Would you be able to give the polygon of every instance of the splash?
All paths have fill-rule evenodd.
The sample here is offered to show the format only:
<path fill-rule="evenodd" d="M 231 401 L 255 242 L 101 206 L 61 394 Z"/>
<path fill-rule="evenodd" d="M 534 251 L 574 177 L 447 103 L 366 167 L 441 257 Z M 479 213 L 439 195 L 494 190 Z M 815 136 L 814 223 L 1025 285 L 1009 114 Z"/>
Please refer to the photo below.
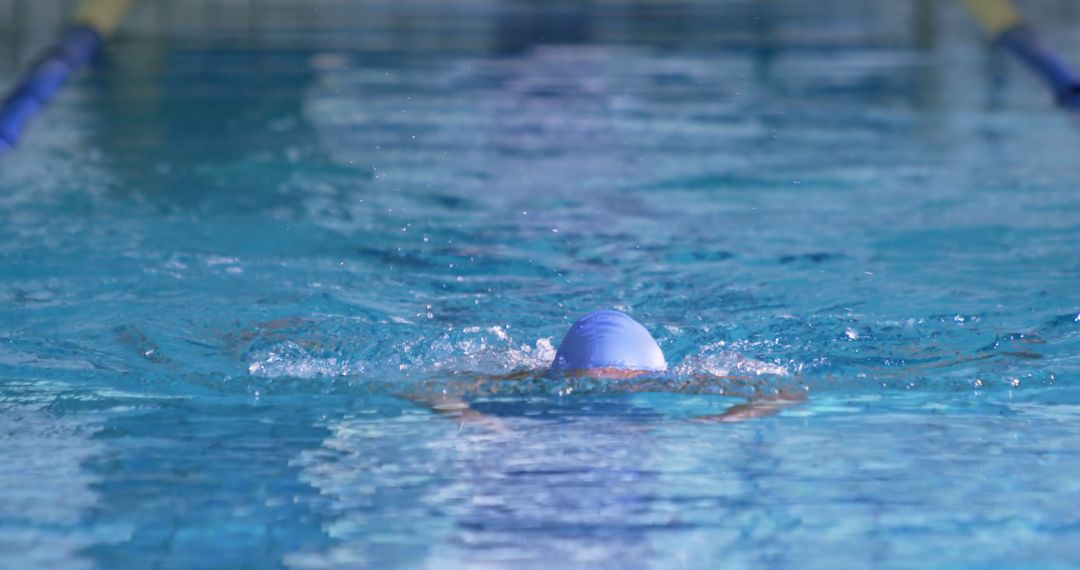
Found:
<path fill-rule="evenodd" d="M 784 377 L 792 375 L 788 367 L 747 357 L 739 348 L 729 348 L 725 342 L 721 341 L 704 346 L 697 354 L 688 356 L 684 361 L 673 369 L 676 374 L 690 376 L 703 374 L 717 376 L 771 376 Z"/>
<path fill-rule="evenodd" d="M 285 341 L 253 354 L 247 371 L 254 376 L 268 378 L 288 377 L 306 379 L 325 377 L 347 376 L 361 371 L 363 366 L 335 356 L 320 356 L 292 341 Z"/>
<path fill-rule="evenodd" d="M 429 370 L 459 372 L 466 371 L 495 374 L 524 370 L 545 370 L 554 359 L 555 351 L 550 338 L 540 338 L 531 343 L 518 342 L 513 339 L 505 328 L 499 326 L 481 327 L 465 327 L 459 332 L 448 332 L 427 345 L 421 353 L 423 359 L 430 359 Z"/>
<path fill-rule="evenodd" d="M 410 390 L 435 393 L 447 391 L 475 395 L 567 395 L 575 393 L 661 392 L 686 393 L 741 394 L 791 384 L 792 366 L 750 358 L 745 354 L 761 347 L 720 342 L 706 345 L 666 373 L 632 378 L 553 377 L 545 374 L 556 353 L 551 338 L 543 337 L 529 341 L 517 341 L 505 326 L 469 326 L 430 336 L 422 335 L 392 343 L 364 346 L 334 342 L 280 338 L 248 352 L 248 371 L 252 376 L 266 378 L 328 379 L 346 377 L 354 387 L 386 385 L 387 379 L 396 379 L 388 385 L 408 385 Z"/>

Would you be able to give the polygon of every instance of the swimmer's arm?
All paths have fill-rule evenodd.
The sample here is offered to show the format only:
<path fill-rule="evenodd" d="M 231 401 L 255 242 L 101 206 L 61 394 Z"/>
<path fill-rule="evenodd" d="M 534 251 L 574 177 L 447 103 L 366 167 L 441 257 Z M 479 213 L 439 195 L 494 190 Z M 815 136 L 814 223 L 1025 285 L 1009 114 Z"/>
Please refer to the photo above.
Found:
<path fill-rule="evenodd" d="M 743 376 L 723 376 L 699 375 L 694 377 L 694 383 L 698 386 L 720 382 L 736 388 L 753 388 L 754 394 L 746 403 L 734 405 L 720 414 L 701 416 L 695 419 L 699 421 L 722 422 L 734 422 L 771 416 L 778 414 L 788 408 L 805 402 L 807 398 L 806 392 L 798 390 L 781 390 L 775 393 L 761 393 L 761 380 L 755 377 Z"/>
<path fill-rule="evenodd" d="M 779 393 L 766 396 L 754 396 L 749 402 L 732 406 L 720 414 L 697 417 L 697 421 L 724 422 L 735 422 L 775 415 L 792 406 L 805 402 L 807 398 L 805 392 L 793 391 L 780 391 Z"/>
<path fill-rule="evenodd" d="M 506 431 L 506 427 L 499 418 L 474 410 L 461 395 L 453 393 L 429 394 L 414 394 L 401 395 L 405 399 L 439 414 L 459 420 L 463 424 L 478 425 L 494 431 Z"/>
<path fill-rule="evenodd" d="M 673 386 L 669 383 L 658 383 L 653 379 L 634 380 L 612 387 L 620 391 L 634 393 L 661 391 L 669 391 L 673 388 L 680 393 L 716 393 L 717 384 L 735 391 L 753 389 L 754 393 L 746 403 L 735 405 L 719 414 L 696 417 L 696 421 L 723 422 L 735 422 L 775 415 L 790 407 L 806 402 L 807 396 L 804 391 L 782 390 L 776 393 L 763 394 L 761 390 L 761 379 L 754 376 L 720 375 L 694 375 L 689 381 L 678 386 Z"/>
<path fill-rule="evenodd" d="M 465 394 L 479 394 L 490 393 L 499 389 L 500 383 L 516 381 L 536 377 L 537 372 L 532 370 L 522 370 L 502 375 L 494 375 L 467 373 L 454 374 L 455 378 L 448 389 L 445 384 L 439 386 L 419 387 L 418 391 L 400 394 L 402 398 L 442 415 L 457 419 L 463 424 L 478 425 L 493 431 L 508 431 L 500 418 L 473 409 L 465 399 Z"/>

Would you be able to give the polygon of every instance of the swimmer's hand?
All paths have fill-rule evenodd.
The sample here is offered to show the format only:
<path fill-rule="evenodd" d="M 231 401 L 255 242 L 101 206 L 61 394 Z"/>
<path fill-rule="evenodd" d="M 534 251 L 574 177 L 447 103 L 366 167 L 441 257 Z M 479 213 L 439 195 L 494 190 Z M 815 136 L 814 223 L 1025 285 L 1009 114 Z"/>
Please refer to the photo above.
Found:
<path fill-rule="evenodd" d="M 733 406 L 720 414 L 696 417 L 695 421 L 726 423 L 729 422 L 736 422 L 776 415 L 787 408 L 806 401 L 807 397 L 805 392 L 782 391 L 777 394 L 766 396 L 756 396 L 746 403 Z"/>

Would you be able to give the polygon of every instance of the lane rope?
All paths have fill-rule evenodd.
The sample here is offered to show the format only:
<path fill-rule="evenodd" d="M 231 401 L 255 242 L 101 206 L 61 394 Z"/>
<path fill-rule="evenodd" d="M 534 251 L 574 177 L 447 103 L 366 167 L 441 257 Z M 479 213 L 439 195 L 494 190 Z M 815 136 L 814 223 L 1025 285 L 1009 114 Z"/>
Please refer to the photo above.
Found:
<path fill-rule="evenodd" d="M 28 123 L 55 98 L 72 75 L 90 63 L 100 51 L 105 39 L 113 33 L 133 4 L 135 0 L 84 0 L 78 7 L 69 25 L 56 42 L 47 47 L 37 56 L 0 103 L 0 156 L 12 150 L 24 135 Z"/>
<path fill-rule="evenodd" d="M 964 5 L 991 39 L 1015 55 L 1050 88 L 1058 104 L 1071 111 L 1080 112 L 1080 77 L 1071 65 L 1059 54 L 1041 42 L 1039 36 L 1031 26 L 1026 23 L 1018 9 L 1008 0 L 963 0 Z"/>

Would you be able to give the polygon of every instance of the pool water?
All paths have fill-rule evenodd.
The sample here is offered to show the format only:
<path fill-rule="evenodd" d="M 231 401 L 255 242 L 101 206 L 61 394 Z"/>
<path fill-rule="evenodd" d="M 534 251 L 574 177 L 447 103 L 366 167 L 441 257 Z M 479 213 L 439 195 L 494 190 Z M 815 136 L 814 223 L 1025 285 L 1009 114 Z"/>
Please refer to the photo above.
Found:
<path fill-rule="evenodd" d="M 561 13 L 542 26 L 511 10 L 476 10 L 416 24 L 441 34 L 433 45 L 268 32 L 258 46 L 231 38 L 121 41 L 37 121 L 25 144 L 0 167 L 0 565 L 12 568 L 284 567 L 291 568 L 1075 568 L 1080 562 L 1080 330 L 1077 130 L 1024 70 L 986 54 L 971 29 L 928 50 L 830 31 L 823 22 L 794 19 L 768 38 L 717 41 L 706 30 L 751 25 L 756 16 L 689 8 L 661 15 Z M 507 429 L 457 422 L 402 397 L 458 388 L 465 373 L 488 376 L 545 368 L 570 322 L 591 309 L 627 310 L 655 334 L 674 370 L 647 393 L 535 377 L 469 395 L 476 408 L 497 417 Z M 808 401 L 769 418 L 730 424 L 693 421 L 744 401 L 745 389 L 717 383 L 680 391 L 688 377 L 731 373 L 756 378 L 765 389 L 808 390 Z M 602 24 L 623 31 L 614 39 L 594 31 Z"/>

